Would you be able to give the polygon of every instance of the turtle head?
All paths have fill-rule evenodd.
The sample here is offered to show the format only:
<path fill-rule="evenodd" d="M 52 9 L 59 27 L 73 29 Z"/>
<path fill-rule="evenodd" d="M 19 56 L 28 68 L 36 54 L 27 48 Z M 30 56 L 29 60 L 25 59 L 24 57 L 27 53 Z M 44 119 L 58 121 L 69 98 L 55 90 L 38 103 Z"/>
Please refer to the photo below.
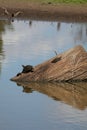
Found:
<path fill-rule="evenodd" d="M 26 66 L 22 65 L 23 68 L 26 68 L 24 67 Z"/>

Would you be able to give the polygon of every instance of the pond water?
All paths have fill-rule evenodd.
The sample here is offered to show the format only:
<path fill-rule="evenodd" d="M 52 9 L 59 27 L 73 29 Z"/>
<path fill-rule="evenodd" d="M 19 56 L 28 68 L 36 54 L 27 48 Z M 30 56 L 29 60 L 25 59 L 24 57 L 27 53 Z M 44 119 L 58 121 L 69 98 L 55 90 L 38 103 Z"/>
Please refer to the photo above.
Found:
<path fill-rule="evenodd" d="M 73 84 L 75 85 L 65 84 L 23 84 L 20 86 L 16 85 L 16 83 L 10 81 L 9 79 L 16 75 L 18 72 L 22 71 L 21 65 L 23 64 L 25 65 L 30 64 L 34 66 L 54 56 L 55 56 L 55 50 L 59 54 L 79 44 L 83 46 L 87 51 L 87 23 L 78 23 L 56 22 L 28 20 L 16 20 L 13 22 L 6 20 L 0 20 L 0 130 L 57 130 L 87 130 L 87 83 Z"/>

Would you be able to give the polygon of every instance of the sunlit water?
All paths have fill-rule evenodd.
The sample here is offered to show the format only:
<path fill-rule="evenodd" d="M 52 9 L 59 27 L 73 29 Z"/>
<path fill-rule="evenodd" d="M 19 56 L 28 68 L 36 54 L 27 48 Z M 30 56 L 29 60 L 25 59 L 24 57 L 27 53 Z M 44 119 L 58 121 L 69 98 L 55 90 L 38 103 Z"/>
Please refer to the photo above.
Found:
<path fill-rule="evenodd" d="M 76 23 L 54 22 L 33 21 L 27 20 L 16 20 L 12 22 L 5 20 L 1 20 L 0 23 L 0 130 L 87 130 L 87 96 L 82 93 L 75 93 L 73 89 L 69 93 L 63 88 L 62 94 L 55 95 L 55 93 L 50 93 L 54 88 L 56 92 L 60 92 L 60 88 L 56 86 L 50 86 L 49 92 L 43 91 L 43 90 L 39 90 L 33 85 L 32 84 L 31 89 L 26 92 L 23 87 L 15 85 L 17 84 L 8 80 L 17 74 L 17 73 L 22 71 L 21 65 L 23 64 L 25 65 L 30 64 L 34 66 L 54 56 L 55 56 L 54 50 L 59 54 L 79 44 L 81 44 L 87 51 L 87 23 Z M 72 95 L 69 102 L 69 97 L 67 94 Z M 87 94 L 86 83 L 85 88 L 85 93 Z M 44 89 L 45 85 L 43 85 L 43 89 Z M 54 99 L 58 97 L 60 99 Z M 62 97 L 65 96 L 65 98 Z"/>

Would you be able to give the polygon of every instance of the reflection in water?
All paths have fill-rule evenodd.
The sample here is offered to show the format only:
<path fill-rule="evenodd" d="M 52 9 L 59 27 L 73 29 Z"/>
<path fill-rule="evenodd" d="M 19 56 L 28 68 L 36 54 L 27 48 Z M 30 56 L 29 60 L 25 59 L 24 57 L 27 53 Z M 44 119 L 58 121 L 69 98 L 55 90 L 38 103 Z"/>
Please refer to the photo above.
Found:
<path fill-rule="evenodd" d="M 76 24 L 72 24 L 72 34 L 74 37 L 74 39 L 75 43 L 79 41 L 80 42 L 81 40 L 82 43 L 86 43 L 87 41 L 87 24 L 85 23 L 86 24 L 82 23 L 78 24 L 74 23 Z"/>
<path fill-rule="evenodd" d="M 2 33 L 5 32 L 5 23 L 6 25 L 5 21 L 0 21 L 0 55 L 3 55 L 3 42 L 2 37 Z"/>
<path fill-rule="evenodd" d="M 0 21 L 0 74 L 1 72 L 2 61 L 4 57 L 3 45 L 2 34 L 4 31 L 5 33 L 5 26 L 6 22 L 4 21 Z"/>
<path fill-rule="evenodd" d="M 32 93 L 33 92 L 32 88 L 27 87 L 23 86 L 22 86 L 23 88 L 23 92 L 28 93 Z M 17 83 L 17 86 L 21 86 L 21 84 L 19 83 Z"/>
<path fill-rule="evenodd" d="M 1 66 L 2 66 L 2 63 L 1 62 L 4 57 L 4 55 L 3 55 L 3 42 L 0 36 L 0 73 L 1 73 Z M 0 35 L 1 36 L 1 35 Z"/>
<path fill-rule="evenodd" d="M 73 38 L 75 43 L 78 43 L 79 41 L 79 45 L 81 41 L 82 43 L 82 44 L 87 42 L 87 24 L 85 23 L 72 23 L 71 26 L 71 34 Z M 60 22 L 58 22 L 57 25 L 57 30 L 60 31 L 62 30 L 61 25 L 62 27 L 62 23 Z M 67 31 L 69 29 L 68 25 L 67 27 Z"/>
<path fill-rule="evenodd" d="M 48 95 L 48 96 L 53 98 L 55 100 L 61 101 L 68 104 L 73 106 L 74 107 L 79 108 L 77 109 L 84 110 L 87 106 L 87 83 L 71 83 L 73 84 L 65 83 L 19 83 L 22 87 L 23 85 L 23 92 L 27 92 L 27 93 L 29 92 L 30 93 L 34 91 L 37 91 L 44 94 Z"/>
<path fill-rule="evenodd" d="M 58 22 L 57 25 L 57 30 L 59 31 L 61 26 L 61 22 Z"/>
<path fill-rule="evenodd" d="M 13 30 L 12 26 L 10 21 L 7 21 L 3 20 L 5 21 L 0 21 L 0 74 L 1 72 L 2 61 L 4 58 L 4 54 L 3 45 L 3 41 L 2 36 L 4 32 L 5 34 L 6 28 L 5 27 L 7 27 L 9 29 Z M 11 28 L 10 29 L 10 27 L 11 27 Z"/>
<path fill-rule="evenodd" d="M 29 23 L 29 27 L 32 27 L 32 21 L 30 19 Z"/>

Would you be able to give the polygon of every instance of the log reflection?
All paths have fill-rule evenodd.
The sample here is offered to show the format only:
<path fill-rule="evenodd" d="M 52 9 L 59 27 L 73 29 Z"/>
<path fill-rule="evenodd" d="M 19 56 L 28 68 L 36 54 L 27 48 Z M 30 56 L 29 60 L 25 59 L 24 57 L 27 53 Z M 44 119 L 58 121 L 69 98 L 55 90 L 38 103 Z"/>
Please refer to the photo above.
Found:
<path fill-rule="evenodd" d="M 19 83 L 22 87 L 23 85 L 23 92 L 27 92 L 27 93 L 29 92 L 30 93 L 34 91 L 37 91 L 44 94 L 48 95 L 48 96 L 53 98 L 54 100 L 61 101 L 72 106 L 81 110 L 84 110 L 87 106 L 87 83 L 83 83 L 79 82 L 81 83 L 71 83 L 73 84 L 65 83 Z"/>

